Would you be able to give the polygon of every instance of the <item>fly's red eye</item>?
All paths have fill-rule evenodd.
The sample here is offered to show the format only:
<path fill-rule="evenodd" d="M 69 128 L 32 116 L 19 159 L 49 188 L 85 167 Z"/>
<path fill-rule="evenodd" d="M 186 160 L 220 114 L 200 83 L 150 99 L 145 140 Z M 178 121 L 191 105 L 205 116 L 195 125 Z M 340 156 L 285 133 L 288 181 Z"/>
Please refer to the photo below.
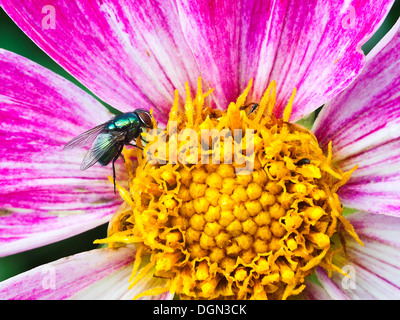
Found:
<path fill-rule="evenodd" d="M 138 114 L 139 117 L 142 122 L 142 123 L 146 125 L 146 127 L 152 128 L 153 126 L 152 118 L 149 112 L 145 111 L 139 111 Z"/>

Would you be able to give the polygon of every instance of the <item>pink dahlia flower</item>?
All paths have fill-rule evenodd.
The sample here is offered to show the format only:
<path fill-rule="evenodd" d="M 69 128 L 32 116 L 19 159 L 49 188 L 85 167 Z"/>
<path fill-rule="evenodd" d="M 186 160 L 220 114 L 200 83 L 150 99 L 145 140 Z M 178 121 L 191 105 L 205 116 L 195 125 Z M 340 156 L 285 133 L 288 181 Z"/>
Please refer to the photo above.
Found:
<path fill-rule="evenodd" d="M 237 297 L 247 297 L 242 288 L 255 295 L 285 288 L 273 282 L 280 281 L 297 293 L 308 299 L 400 298 L 400 215 L 400 21 L 365 57 L 360 48 L 378 28 L 394 1 L 258 1 L 157 1 L 108 1 L 86 0 L 60 1 L 49 9 L 48 1 L 17 1 L 1 1 L 2 7 L 18 26 L 44 51 L 99 98 L 124 113 L 139 108 L 153 111 L 160 127 L 165 126 L 174 100 L 174 89 L 178 90 L 181 99 L 186 100 L 185 82 L 195 95 L 199 76 L 205 89 L 214 88 L 205 105 L 225 111 L 248 88 L 246 103 L 260 102 L 271 81 L 277 85 L 272 118 L 288 120 L 293 123 L 309 115 L 324 104 L 312 128 L 322 150 L 342 173 L 358 166 L 347 183 L 336 191 L 343 206 L 354 209 L 346 218 L 364 245 L 360 247 L 354 234 L 343 232 L 343 248 L 333 256 L 331 265 L 313 266 L 320 284 L 298 277 L 298 283 L 292 282 L 298 270 L 281 262 L 279 272 L 262 273 L 259 261 L 269 255 L 268 250 L 254 258 L 254 271 L 246 262 L 225 277 L 234 279 L 223 294 L 238 291 Z M 63 146 L 76 135 L 110 119 L 111 113 L 93 97 L 65 79 L 17 54 L 0 49 L 0 152 L 2 159 L 0 166 L 0 255 L 4 256 L 45 245 L 78 234 L 109 221 L 122 202 L 107 179 L 111 168 L 96 165 L 84 172 L 78 171 L 82 158 L 62 152 Z M 0 299 L 130 299 L 144 292 L 160 299 L 171 299 L 174 293 L 187 297 L 205 297 L 207 292 L 214 291 L 213 280 L 207 281 L 212 268 L 222 261 L 227 265 L 234 255 L 231 250 L 224 259 L 211 250 L 201 259 L 191 251 L 185 262 L 196 256 L 201 274 L 196 274 L 192 289 L 186 287 L 166 272 L 159 278 L 161 260 L 138 266 L 139 252 L 150 251 L 151 243 L 144 240 L 137 248 L 133 245 L 97 249 L 72 256 L 30 270 L 0 283 Z M 120 161 L 117 167 L 117 182 L 132 180 Z M 246 223 L 248 234 L 257 234 L 262 218 Z M 309 233 L 306 238 L 319 248 L 330 244 Z M 247 250 L 241 261 L 264 246 L 260 237 L 254 249 Z M 133 286 L 128 285 L 131 272 L 142 269 Z M 287 248 L 277 250 L 295 251 L 299 244 L 292 241 Z M 271 227 L 272 237 L 276 238 L 283 226 Z M 202 280 L 199 295 L 192 295 L 196 282 Z M 246 195 L 256 198 L 258 187 L 254 186 Z M 287 105 L 291 106 L 291 114 L 283 113 Z M 196 226 L 201 222 L 188 220 L 189 225 Z M 260 274 L 250 282 L 249 274 Z M 294 87 L 296 91 L 295 100 L 291 99 Z M 274 262 L 268 259 L 265 266 Z"/>

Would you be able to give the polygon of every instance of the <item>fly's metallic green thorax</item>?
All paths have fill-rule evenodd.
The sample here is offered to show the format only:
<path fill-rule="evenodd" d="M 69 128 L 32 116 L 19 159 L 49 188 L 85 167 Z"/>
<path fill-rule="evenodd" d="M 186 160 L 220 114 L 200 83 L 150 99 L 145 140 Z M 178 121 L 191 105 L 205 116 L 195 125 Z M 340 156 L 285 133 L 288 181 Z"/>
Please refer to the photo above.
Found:
<path fill-rule="evenodd" d="M 122 114 L 120 115 L 115 117 L 113 120 L 109 121 L 108 125 L 106 127 L 109 131 L 118 130 L 124 130 L 130 127 L 132 128 L 136 128 L 140 127 L 140 121 L 139 116 L 132 112 L 129 113 Z"/>

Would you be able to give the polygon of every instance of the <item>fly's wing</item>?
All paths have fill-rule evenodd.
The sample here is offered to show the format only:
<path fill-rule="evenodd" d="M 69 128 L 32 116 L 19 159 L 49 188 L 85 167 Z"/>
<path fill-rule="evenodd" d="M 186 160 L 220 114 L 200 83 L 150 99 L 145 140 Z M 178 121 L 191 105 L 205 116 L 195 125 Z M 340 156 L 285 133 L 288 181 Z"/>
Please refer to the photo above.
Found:
<path fill-rule="evenodd" d="M 63 150 L 68 150 L 76 148 L 85 147 L 83 146 L 91 145 L 95 139 L 103 129 L 105 126 L 105 124 L 101 124 L 79 135 L 73 139 L 64 146 Z"/>
<path fill-rule="evenodd" d="M 94 165 L 97 162 L 106 154 L 109 152 L 114 152 L 115 154 L 111 156 L 114 157 L 119 147 L 121 142 L 125 139 L 125 133 L 122 131 L 109 131 L 111 132 L 99 133 L 93 143 L 92 147 L 89 149 L 84 158 L 80 169 L 83 171 Z"/>

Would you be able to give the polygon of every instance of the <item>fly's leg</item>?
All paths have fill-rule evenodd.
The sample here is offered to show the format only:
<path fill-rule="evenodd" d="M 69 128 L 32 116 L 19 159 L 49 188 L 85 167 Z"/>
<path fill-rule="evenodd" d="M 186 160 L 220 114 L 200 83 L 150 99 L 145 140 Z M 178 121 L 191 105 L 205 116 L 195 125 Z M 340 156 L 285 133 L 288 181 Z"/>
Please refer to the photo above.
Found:
<path fill-rule="evenodd" d="M 148 143 L 150 142 L 146 140 L 145 140 L 141 135 L 140 138 L 143 142 Z"/>
<path fill-rule="evenodd" d="M 122 143 L 116 155 L 113 159 L 112 161 L 113 175 L 114 189 L 114 193 L 116 196 L 116 179 L 115 166 L 115 162 L 121 154 L 124 146 Z"/>
<path fill-rule="evenodd" d="M 127 145 L 129 145 L 139 149 L 143 151 L 143 148 L 140 147 L 136 145 L 131 143 L 127 143 Z"/>

